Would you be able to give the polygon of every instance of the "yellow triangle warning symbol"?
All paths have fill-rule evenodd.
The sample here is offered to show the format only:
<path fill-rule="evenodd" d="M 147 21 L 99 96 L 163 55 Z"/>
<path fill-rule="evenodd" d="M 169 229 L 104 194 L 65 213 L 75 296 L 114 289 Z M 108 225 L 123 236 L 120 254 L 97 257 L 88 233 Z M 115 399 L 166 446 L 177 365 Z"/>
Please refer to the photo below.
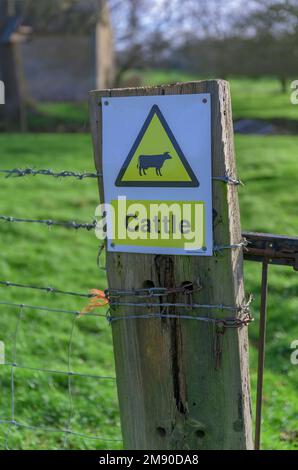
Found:
<path fill-rule="evenodd" d="M 185 187 L 199 187 L 199 182 L 191 168 L 179 145 L 158 106 L 154 105 L 151 109 L 124 163 L 115 182 L 116 186 Z"/>

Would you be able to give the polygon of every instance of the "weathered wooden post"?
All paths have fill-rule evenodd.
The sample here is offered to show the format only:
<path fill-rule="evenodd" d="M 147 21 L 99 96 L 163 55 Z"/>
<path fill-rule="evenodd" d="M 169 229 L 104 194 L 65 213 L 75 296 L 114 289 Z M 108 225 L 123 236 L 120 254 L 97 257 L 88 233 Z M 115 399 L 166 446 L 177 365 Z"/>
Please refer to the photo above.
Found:
<path fill-rule="evenodd" d="M 206 134 L 205 139 L 211 139 L 212 157 L 213 240 L 215 249 L 222 248 L 220 254 L 208 256 L 193 256 L 162 254 L 144 254 L 113 251 L 113 244 L 107 254 L 107 272 L 109 288 L 129 292 L 135 289 L 155 287 L 168 288 L 167 295 L 142 299 L 136 296 L 120 298 L 126 305 L 118 305 L 113 315 L 122 319 L 112 322 L 113 338 L 122 428 L 125 449 L 181 449 L 253 449 L 252 439 L 247 327 L 243 319 L 245 315 L 245 298 L 243 282 L 241 234 L 237 189 L 226 176 L 236 174 L 229 86 L 227 82 L 213 80 L 164 86 L 94 91 L 90 93 L 91 122 L 96 168 L 100 174 L 103 169 L 102 160 L 103 130 L 102 115 L 112 97 L 185 95 L 210 96 L 211 102 L 211 136 Z M 100 200 L 104 201 L 106 176 L 104 167 L 104 178 L 99 177 Z M 144 187 L 146 199 L 156 199 L 156 188 Z M 202 307 L 185 309 L 184 297 Z M 172 193 L 184 200 L 186 192 L 177 186 Z M 115 152 L 105 158 L 116 159 L 119 148 L 115 129 Z M 197 321 L 189 316 L 211 318 L 215 321 Z M 141 309 L 134 304 L 140 302 L 149 303 L 150 307 Z M 226 321 L 226 317 L 237 317 L 240 321 Z M 123 132 L 130 134 L 123 119 Z M 150 313 L 157 310 L 161 313 L 150 318 Z M 188 139 L 196 139 L 196 134 L 190 133 Z M 185 285 L 185 295 L 179 292 Z M 173 287 L 178 287 L 178 293 L 174 293 Z"/>

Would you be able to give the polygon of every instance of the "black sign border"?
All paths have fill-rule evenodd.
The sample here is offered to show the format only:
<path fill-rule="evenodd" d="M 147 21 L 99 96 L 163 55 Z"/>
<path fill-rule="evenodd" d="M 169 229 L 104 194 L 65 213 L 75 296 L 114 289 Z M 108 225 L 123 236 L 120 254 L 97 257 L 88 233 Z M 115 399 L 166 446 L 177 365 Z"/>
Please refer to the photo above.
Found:
<path fill-rule="evenodd" d="M 121 169 L 115 182 L 115 186 L 120 187 L 120 186 L 133 187 L 199 187 L 199 182 L 182 151 L 171 130 L 159 107 L 155 103 L 152 107 L 136 139 Z M 149 181 L 127 181 L 123 182 L 122 178 L 126 170 L 136 151 L 138 146 L 144 135 L 155 113 L 157 115 L 173 145 L 192 181 L 182 182 L 175 181 L 173 182 L 160 181 L 162 182 L 155 181 L 151 182 Z"/>

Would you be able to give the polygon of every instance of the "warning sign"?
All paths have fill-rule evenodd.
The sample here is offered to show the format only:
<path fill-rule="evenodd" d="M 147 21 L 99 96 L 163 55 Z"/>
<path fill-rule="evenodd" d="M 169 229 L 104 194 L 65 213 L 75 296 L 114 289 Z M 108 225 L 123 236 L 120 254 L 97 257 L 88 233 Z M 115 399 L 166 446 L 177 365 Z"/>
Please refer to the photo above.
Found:
<path fill-rule="evenodd" d="M 211 256 L 213 252 L 212 219 L 211 135 L 211 96 L 207 94 L 190 94 L 186 95 L 114 97 L 102 98 L 102 159 L 104 194 L 105 203 L 96 214 L 98 218 L 97 235 L 105 233 L 108 251 L 155 254 Z"/>
<path fill-rule="evenodd" d="M 151 109 L 116 179 L 116 186 L 139 186 L 192 187 L 199 186 L 198 180 L 191 168 L 167 122 L 158 106 L 154 105 Z"/>

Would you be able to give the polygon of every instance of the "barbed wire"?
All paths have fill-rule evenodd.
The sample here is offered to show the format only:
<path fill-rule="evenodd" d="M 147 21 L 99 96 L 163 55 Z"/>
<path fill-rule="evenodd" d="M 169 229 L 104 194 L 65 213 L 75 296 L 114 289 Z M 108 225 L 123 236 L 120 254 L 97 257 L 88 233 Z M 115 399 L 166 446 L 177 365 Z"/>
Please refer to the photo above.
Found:
<path fill-rule="evenodd" d="M 244 183 L 239 179 L 233 177 L 229 175 L 224 175 L 226 176 L 213 176 L 212 179 L 216 181 L 221 181 L 227 184 L 238 186 L 244 186 Z"/>
<path fill-rule="evenodd" d="M 72 370 L 71 362 L 74 331 L 77 318 L 80 312 L 76 311 L 14 303 L 10 302 L 0 301 L 0 305 L 6 305 L 19 308 L 19 313 L 15 329 L 12 360 L 3 364 L 11 368 L 10 381 L 11 398 L 10 419 L 0 420 L 0 424 L 7 424 L 8 428 L 4 436 L 6 449 L 10 449 L 10 436 L 14 427 L 29 429 L 51 433 L 63 433 L 62 448 L 67 448 L 69 436 L 73 435 L 86 439 L 92 439 L 115 442 L 121 442 L 121 439 L 115 439 L 81 433 L 71 430 L 75 410 L 73 398 L 72 381 L 75 376 L 100 380 L 104 379 L 115 381 L 115 377 L 78 373 Z M 105 295 L 109 300 L 110 307 L 106 314 L 88 313 L 93 316 L 105 317 L 110 324 L 120 320 L 161 319 L 168 319 L 191 320 L 209 323 L 215 325 L 215 368 L 219 367 L 221 359 L 223 346 L 222 337 L 225 329 L 235 329 L 248 326 L 253 320 L 248 309 L 253 297 L 251 297 L 240 306 L 232 306 L 221 304 L 199 304 L 192 301 L 193 294 L 203 288 L 195 283 L 190 282 L 181 286 L 166 287 L 153 287 L 127 290 L 105 289 Z M 67 370 L 65 371 L 34 367 L 18 364 L 17 359 L 17 344 L 20 325 L 26 308 L 58 313 L 67 313 L 73 315 L 68 343 L 67 364 Z M 67 377 L 68 402 L 69 401 L 67 418 L 63 429 L 56 429 L 22 423 L 16 419 L 15 410 L 16 405 L 15 386 L 15 372 L 16 368 L 47 373 L 61 374 Z M 201 316 L 190 314 L 173 313 L 169 310 L 173 307 L 177 308 L 206 309 L 219 309 L 223 311 L 232 311 L 240 316 L 220 318 L 212 316 Z M 185 302 L 166 302 L 162 301 L 158 303 L 148 302 L 121 302 L 119 298 L 133 295 L 135 297 L 152 299 L 152 297 L 161 297 L 169 295 L 174 296 L 180 295 L 185 296 Z M 53 288 L 0 281 L 4 287 L 32 288 L 36 288 L 48 292 Z M 152 310 L 145 313 L 131 314 L 117 311 L 120 307 L 146 307 Z M 54 293 L 70 293 L 55 288 Z M 72 292 L 70 294 L 89 296 L 89 295 Z M 152 311 L 153 307 L 158 307 L 160 311 Z"/>
<path fill-rule="evenodd" d="M 50 220 L 27 219 L 23 218 L 16 218 L 16 217 L 0 215 L 0 219 L 6 222 L 15 223 L 30 223 L 43 224 L 49 226 L 59 226 L 67 228 L 77 229 L 85 229 L 89 231 L 96 228 L 98 222 L 95 220 L 91 223 L 78 223 L 74 221 L 63 222 Z M 223 245 L 214 245 L 213 249 L 213 253 L 217 253 L 217 252 L 221 253 L 227 249 L 245 248 L 249 243 L 247 239 L 244 238 L 238 243 Z M 100 247 L 99 254 L 100 257 L 104 245 Z M 101 269 L 105 269 L 105 267 L 101 267 Z"/>
<path fill-rule="evenodd" d="M 239 243 L 235 243 L 223 245 L 214 245 L 213 250 L 214 253 L 220 253 L 223 251 L 227 249 L 231 249 L 244 248 L 244 249 L 248 246 L 249 242 L 246 238 L 243 237 Z"/>
<path fill-rule="evenodd" d="M 147 308 L 159 306 L 160 307 L 169 307 L 199 309 L 204 309 L 219 310 L 224 311 L 224 310 L 236 312 L 242 312 L 242 306 L 238 307 L 228 306 L 221 304 L 217 305 L 213 305 L 192 303 L 184 303 L 180 302 L 172 303 L 149 303 L 138 303 L 128 302 L 110 301 L 110 306 L 112 307 L 116 306 L 117 307 L 130 307 Z"/>
<path fill-rule="evenodd" d="M 179 314 L 152 312 L 154 313 L 131 314 L 126 314 L 112 315 L 110 312 L 107 316 L 109 323 L 121 320 L 142 319 L 149 319 L 153 318 L 160 319 L 174 319 L 191 320 L 204 322 L 208 323 L 212 323 L 216 325 L 221 325 L 225 328 L 241 328 L 244 326 L 246 326 L 255 320 L 249 315 L 244 316 L 246 317 L 240 318 L 234 317 L 216 318 L 199 316 Z"/>
<path fill-rule="evenodd" d="M 13 169 L 5 170 L 0 168 L 0 173 L 6 174 L 6 179 L 12 176 L 14 177 L 35 176 L 39 175 L 46 176 L 52 176 L 56 178 L 60 178 L 73 177 L 79 180 L 82 180 L 88 178 L 96 178 L 103 175 L 101 174 L 103 173 L 85 172 L 81 173 L 79 172 L 63 170 L 58 172 L 59 171 L 54 171 L 50 169 L 41 169 L 37 170 L 30 168 L 20 169 L 17 168 Z"/>
<path fill-rule="evenodd" d="M 29 309 L 49 312 L 56 313 L 62 313 L 78 316 L 82 315 L 80 311 L 67 310 L 63 309 L 51 308 L 43 306 L 35 306 L 22 303 L 15 303 L 4 301 L 0 301 L 0 305 L 10 306 L 12 307 Z M 105 318 L 106 316 L 105 314 L 101 314 L 90 312 L 91 313 L 87 313 L 83 316 L 88 316 L 103 317 Z"/>
<path fill-rule="evenodd" d="M 170 307 L 198 309 L 226 310 L 230 311 L 247 313 L 249 306 L 252 301 L 252 296 L 249 297 L 248 301 L 239 306 L 229 306 L 222 304 L 202 304 L 193 302 L 192 298 L 193 294 L 202 289 L 202 286 L 190 282 L 181 286 L 171 287 L 152 287 L 126 290 L 113 288 L 105 289 L 104 294 L 109 303 L 110 308 L 121 307 L 144 307 L 148 308 L 152 307 L 156 307 L 157 303 L 143 302 L 134 302 L 118 301 L 122 297 L 132 296 L 144 299 L 150 299 L 156 297 L 161 297 L 171 295 L 183 294 L 185 298 L 186 302 L 163 302 L 159 300 L 158 307 Z M 92 293 L 84 294 L 75 292 L 65 291 L 50 287 L 45 287 L 15 283 L 8 281 L 0 281 L 0 287 L 14 287 L 24 289 L 35 289 L 50 293 L 78 296 L 86 298 L 96 297 L 97 293 Z M 66 313 L 75 315 L 80 315 L 79 311 L 51 308 L 43 306 L 34 306 L 22 303 L 15 303 L 4 301 L 0 301 L 0 305 L 5 305 L 23 308 L 28 308 L 53 312 Z M 107 315 L 92 313 L 93 316 L 100 316 L 104 317 Z"/>
<path fill-rule="evenodd" d="M 65 295 L 76 296 L 86 298 L 90 298 L 95 296 L 95 294 L 90 293 L 86 294 L 82 293 L 68 291 L 64 291 L 53 287 L 43 287 L 34 285 L 30 285 L 15 283 L 13 283 L 9 281 L 0 281 L 0 287 L 10 287 L 17 288 L 30 289 L 43 291 L 47 293 L 60 294 Z"/>
<path fill-rule="evenodd" d="M 97 224 L 95 220 L 91 223 L 78 223 L 74 221 L 60 222 L 61 221 L 47 220 L 28 219 L 24 218 L 16 218 L 16 217 L 0 215 L 0 220 L 2 220 L 6 222 L 17 223 L 28 223 L 43 224 L 49 226 L 58 226 L 75 229 L 77 230 L 80 229 L 85 229 L 89 231 L 96 228 L 96 224 Z"/>
<path fill-rule="evenodd" d="M 89 231 L 96 228 L 98 222 L 95 220 L 91 223 L 78 223 L 74 221 L 63 222 L 50 220 L 43 220 L 33 219 L 19 218 L 8 216 L 0 215 L 0 219 L 6 222 L 17 223 L 31 223 L 44 224 L 48 226 L 62 226 L 68 228 L 78 229 L 82 228 Z M 245 247 L 249 244 L 248 240 L 242 237 L 242 240 L 238 243 L 223 245 L 215 245 L 213 248 L 213 252 L 220 252 L 226 249 L 231 249 Z M 103 249 L 101 245 L 100 250 L 100 254 Z"/>
<path fill-rule="evenodd" d="M 108 298 L 110 307 L 106 317 L 110 323 L 118 320 L 122 320 L 148 318 L 172 318 L 210 322 L 217 325 L 220 324 L 226 328 L 239 328 L 243 326 L 247 326 L 253 319 L 250 312 L 250 305 L 253 299 L 252 295 L 239 306 L 233 306 L 221 304 L 200 304 L 193 301 L 193 294 L 196 292 L 191 288 L 196 286 L 188 282 L 187 286 L 164 288 L 156 288 L 152 287 L 147 289 L 129 290 L 124 290 L 110 289 L 105 291 L 106 298 Z M 189 315 L 170 312 L 171 308 L 196 310 L 205 309 L 210 310 L 231 311 L 239 316 L 220 318 L 205 316 Z M 184 302 L 165 302 L 159 301 L 158 303 L 148 302 L 125 302 L 119 300 L 121 297 L 132 296 L 150 299 L 154 296 L 159 297 L 170 294 L 175 296 L 178 294 L 187 294 Z M 117 312 L 117 315 L 113 315 L 113 311 L 117 310 L 119 307 L 148 308 L 148 309 L 159 308 L 159 311 L 155 312 L 149 311 L 145 313 L 130 314 L 121 312 Z M 199 285 L 196 289 L 200 289 Z"/>
<path fill-rule="evenodd" d="M 203 287 L 192 282 L 187 283 L 181 286 L 171 287 L 142 287 L 144 288 L 126 290 L 120 289 L 109 288 L 105 290 L 106 297 L 110 299 L 128 296 L 135 296 L 144 298 L 159 297 L 180 293 L 189 295 L 198 291 Z"/>
<path fill-rule="evenodd" d="M 56 171 L 49 169 L 43 169 L 23 168 L 25 169 L 17 168 L 12 169 L 0 169 L 0 173 L 6 174 L 6 178 L 13 177 L 38 176 L 37 175 L 47 176 L 51 176 L 56 178 L 60 178 L 73 177 L 79 180 L 82 180 L 88 178 L 96 178 L 104 176 L 102 172 L 80 172 L 64 170 L 60 171 Z M 232 177 L 228 171 L 224 176 L 214 176 L 211 178 L 215 181 L 221 181 L 227 184 L 236 185 L 243 185 L 243 182 L 239 179 Z"/>
<path fill-rule="evenodd" d="M 14 335 L 12 351 L 12 361 L 1 364 L 10 368 L 10 392 L 11 396 L 10 415 L 9 419 L 0 419 L 0 424 L 7 424 L 8 428 L 5 434 L 5 448 L 9 449 L 10 436 L 14 427 L 51 433 L 60 433 L 64 435 L 62 447 L 66 449 L 68 440 L 71 435 L 83 438 L 115 442 L 121 442 L 121 439 L 117 439 L 77 432 L 71 429 L 75 410 L 73 396 L 73 377 L 79 377 L 100 380 L 110 380 L 115 381 L 116 377 L 75 372 L 72 369 L 72 357 L 73 341 L 76 322 L 82 312 L 71 310 L 4 301 L 0 301 L 0 305 L 3 305 L 19 309 Z M 192 301 L 192 294 L 202 288 L 191 283 L 182 287 L 162 288 L 149 288 L 147 294 L 144 289 L 133 289 L 133 294 L 115 289 L 110 289 L 105 291 L 109 299 L 110 307 L 107 312 L 102 314 L 91 312 L 85 314 L 89 316 L 107 318 L 108 322 L 112 323 L 119 320 L 162 318 L 172 319 L 191 320 L 206 322 L 225 328 L 240 328 L 249 324 L 253 320 L 248 309 L 250 301 L 240 306 L 236 306 L 199 304 Z M 17 346 L 20 326 L 26 309 L 73 315 L 69 336 L 67 350 L 67 371 L 22 365 L 18 363 Z M 67 377 L 68 411 L 65 425 L 61 428 L 54 428 L 23 423 L 16 418 L 15 370 L 19 368 L 34 372 L 63 375 Z M 79 180 L 102 177 L 102 172 L 54 171 L 50 169 L 15 168 L 7 170 L 0 169 L 0 173 L 6 174 L 6 178 L 32 176 L 50 176 L 56 178 L 65 178 L 70 177 Z M 0 220 L 12 223 L 24 223 L 43 224 L 49 226 L 58 226 L 67 228 L 92 230 L 96 228 L 96 221 L 89 223 L 80 223 L 73 221 L 39 220 L 0 215 Z M 90 298 L 96 295 L 61 290 L 56 288 L 0 281 L 0 286 L 24 289 L 34 289 L 49 293 Z M 189 314 L 172 313 L 171 308 L 203 309 L 229 311 L 240 315 L 231 317 L 219 318 Z M 117 299 L 123 295 L 136 295 L 140 298 L 159 297 L 159 303 L 147 302 L 136 303 L 132 302 L 121 302 Z M 236 186 L 242 184 L 241 180 L 234 178 L 229 174 L 213 177 L 213 181 L 219 181 Z M 151 310 L 144 313 L 134 314 L 115 312 L 120 307 L 130 307 L 147 308 Z M 246 246 L 248 242 L 244 239 L 239 243 L 215 246 L 214 251 L 237 248 Z M 161 296 L 183 294 L 186 302 L 170 302 L 160 301 Z M 103 249 L 103 244 L 99 251 L 99 257 Z M 159 312 L 151 311 L 158 307 Z M 220 357 L 221 351 L 216 355 Z M 222 333 L 216 333 L 216 337 Z"/>
<path fill-rule="evenodd" d="M 215 368 L 217 371 L 220 365 L 223 347 L 223 336 L 226 329 L 239 329 L 247 326 L 254 320 L 250 312 L 250 305 L 253 299 L 252 295 L 249 296 L 248 300 L 244 300 L 240 306 L 233 306 L 221 304 L 200 304 L 193 302 L 193 294 L 202 287 L 193 283 L 188 283 L 179 287 L 169 287 L 167 288 L 155 287 L 144 288 L 140 289 L 120 290 L 112 288 L 105 291 L 105 295 L 109 302 L 109 309 L 107 313 L 107 318 L 110 324 L 117 321 L 121 321 L 148 319 L 168 319 L 189 320 L 213 324 L 215 331 L 214 347 L 215 355 Z M 170 295 L 174 297 L 179 294 L 185 297 L 185 302 L 165 302 L 161 300 L 163 296 Z M 214 316 L 212 310 L 229 311 L 234 312 L 235 316 L 221 318 Z M 125 313 L 120 310 L 124 307 L 128 307 L 148 309 L 146 313 Z M 120 301 L 121 297 L 133 297 L 152 300 L 149 302 L 132 302 Z M 212 316 L 193 315 L 193 310 L 207 309 Z M 172 309 L 179 309 L 183 308 L 191 310 L 192 314 L 176 313 Z M 158 302 L 152 302 L 153 297 L 157 298 Z M 158 309 L 158 311 L 152 311 L 152 308 Z"/>

